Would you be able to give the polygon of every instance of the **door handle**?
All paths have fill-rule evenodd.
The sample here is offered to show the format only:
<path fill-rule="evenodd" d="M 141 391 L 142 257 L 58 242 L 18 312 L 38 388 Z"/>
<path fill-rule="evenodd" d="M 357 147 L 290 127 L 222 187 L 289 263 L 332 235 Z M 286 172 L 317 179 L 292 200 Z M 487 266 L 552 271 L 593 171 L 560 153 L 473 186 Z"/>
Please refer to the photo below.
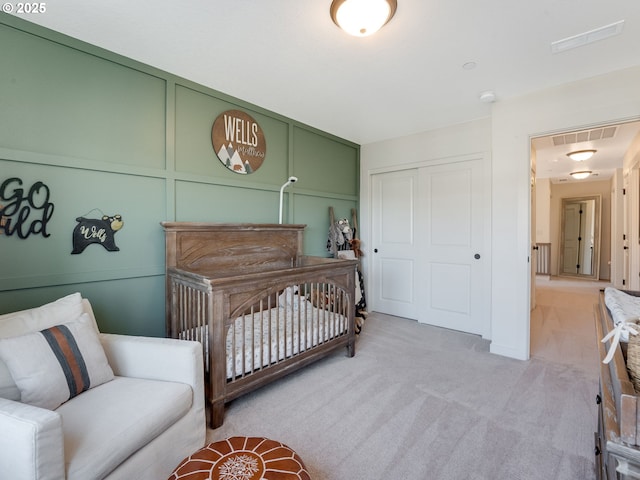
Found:
<path fill-rule="evenodd" d="M 377 253 L 378 251 L 378 250 L 376 247 L 374 250 L 374 253 Z"/>
<path fill-rule="evenodd" d="M 474 256 L 475 259 L 479 259 L 481 258 L 480 254 L 476 253 Z"/>

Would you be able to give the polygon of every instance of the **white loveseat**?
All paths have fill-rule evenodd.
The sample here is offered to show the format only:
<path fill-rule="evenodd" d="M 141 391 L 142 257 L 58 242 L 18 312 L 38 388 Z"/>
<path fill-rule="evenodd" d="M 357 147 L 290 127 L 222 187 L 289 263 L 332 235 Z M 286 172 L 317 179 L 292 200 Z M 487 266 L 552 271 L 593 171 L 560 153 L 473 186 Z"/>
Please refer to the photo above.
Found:
<path fill-rule="evenodd" d="M 89 302 L 76 293 L 44 306 L 0 316 L 0 366 L 0 478 L 15 480 L 70 480 L 113 479 L 134 480 L 167 478 L 182 459 L 202 447 L 205 441 L 205 421 L 201 343 L 169 339 L 126 336 L 99 333 Z M 52 330 L 83 313 L 89 314 L 82 317 L 95 331 L 97 349 L 113 373 L 104 383 L 90 387 L 53 409 L 44 408 L 21 401 L 25 390 L 17 387 L 16 370 L 11 368 L 12 363 L 3 361 L 7 354 L 6 344 L 43 335 L 31 333 Z M 30 347 L 21 349 L 30 355 Z"/>

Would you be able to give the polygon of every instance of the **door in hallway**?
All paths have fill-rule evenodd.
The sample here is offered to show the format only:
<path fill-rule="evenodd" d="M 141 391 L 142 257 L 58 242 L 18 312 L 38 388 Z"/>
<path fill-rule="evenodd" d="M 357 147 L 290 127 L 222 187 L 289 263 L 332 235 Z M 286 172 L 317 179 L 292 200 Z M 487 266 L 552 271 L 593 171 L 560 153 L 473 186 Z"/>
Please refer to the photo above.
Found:
<path fill-rule="evenodd" d="M 572 203 L 565 206 L 564 217 L 564 228 L 563 232 L 564 237 L 563 250 L 563 260 L 562 273 L 575 274 L 580 273 L 580 242 L 582 238 L 581 233 L 582 207 L 580 203 Z"/>

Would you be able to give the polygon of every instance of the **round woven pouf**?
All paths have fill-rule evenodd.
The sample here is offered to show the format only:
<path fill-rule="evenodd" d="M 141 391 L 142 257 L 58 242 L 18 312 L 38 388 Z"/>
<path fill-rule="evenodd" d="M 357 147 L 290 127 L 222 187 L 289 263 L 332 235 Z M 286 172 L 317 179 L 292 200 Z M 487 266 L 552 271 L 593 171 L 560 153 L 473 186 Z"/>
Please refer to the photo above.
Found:
<path fill-rule="evenodd" d="M 310 480 L 310 476 L 302 460 L 297 453 L 282 443 L 262 437 L 232 437 L 225 440 L 211 443 L 183 460 L 168 479 L 171 480 Z"/>

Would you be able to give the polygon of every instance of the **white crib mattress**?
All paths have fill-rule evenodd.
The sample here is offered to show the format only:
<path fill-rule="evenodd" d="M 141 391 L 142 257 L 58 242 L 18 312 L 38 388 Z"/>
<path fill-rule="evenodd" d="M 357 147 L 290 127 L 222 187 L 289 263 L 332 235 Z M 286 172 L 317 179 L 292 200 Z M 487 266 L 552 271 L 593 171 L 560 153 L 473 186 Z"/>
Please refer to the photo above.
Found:
<path fill-rule="evenodd" d="M 226 340 L 227 378 L 234 378 L 278 362 L 314 347 L 348 331 L 347 316 L 315 307 L 307 300 L 293 307 L 277 307 L 237 318 L 234 325 L 229 327 Z"/>
<path fill-rule="evenodd" d="M 311 302 L 296 295 L 286 302 L 280 301 L 279 306 L 243 315 L 237 318 L 234 323 L 228 327 L 226 338 L 226 371 L 228 379 L 236 378 L 278 362 L 314 347 L 334 338 L 348 333 L 349 326 L 347 316 L 314 306 Z M 209 369 L 209 338 L 207 326 L 203 325 L 186 331 L 182 331 L 178 338 L 202 340 L 205 358 L 205 369 Z"/>

